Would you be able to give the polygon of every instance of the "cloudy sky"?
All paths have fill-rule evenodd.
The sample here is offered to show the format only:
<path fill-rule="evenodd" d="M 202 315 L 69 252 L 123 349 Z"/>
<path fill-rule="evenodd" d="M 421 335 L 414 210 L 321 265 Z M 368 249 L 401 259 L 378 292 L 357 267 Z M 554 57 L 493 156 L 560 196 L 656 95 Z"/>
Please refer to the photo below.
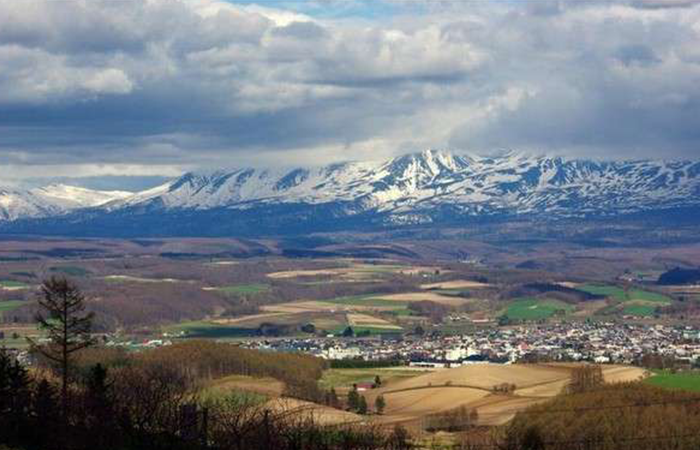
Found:
<path fill-rule="evenodd" d="M 0 0 L 0 185 L 27 178 L 128 176 L 172 176 L 197 167 L 316 164 L 340 160 L 378 158 L 430 148 L 485 154 L 508 149 L 601 158 L 700 158 L 700 1 L 696 0 L 450 0 L 269 0 L 238 2 L 199 0 Z"/>

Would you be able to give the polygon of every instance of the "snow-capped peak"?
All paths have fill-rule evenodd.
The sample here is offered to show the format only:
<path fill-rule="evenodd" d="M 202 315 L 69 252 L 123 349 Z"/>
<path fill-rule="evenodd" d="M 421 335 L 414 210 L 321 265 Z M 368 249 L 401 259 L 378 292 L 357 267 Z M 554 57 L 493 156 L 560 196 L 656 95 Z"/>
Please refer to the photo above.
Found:
<path fill-rule="evenodd" d="M 123 191 L 100 191 L 60 184 L 53 184 L 48 186 L 27 190 L 16 188 L 0 188 L 0 220 L 15 220 L 25 218 L 47 217 L 65 214 L 77 209 L 92 207 L 98 207 L 115 200 L 122 200 L 134 194 Z"/>
<path fill-rule="evenodd" d="M 488 157 L 457 155 L 445 151 L 429 150 L 382 161 L 350 162 L 322 167 L 275 169 L 242 168 L 188 173 L 163 185 L 138 193 L 93 191 L 62 185 L 55 185 L 29 191 L 0 190 L 0 220 L 58 215 L 89 206 L 95 214 L 119 211 L 141 215 L 166 213 L 170 211 L 223 209 L 230 211 L 254 211 L 258 208 L 281 208 L 286 212 L 299 210 L 301 216 L 313 221 L 320 206 L 329 207 L 338 218 L 360 214 L 378 214 L 395 222 L 436 221 L 443 213 L 452 218 L 464 216 L 542 214 L 549 218 L 558 216 L 607 215 L 674 207 L 700 206 L 700 162 L 684 161 L 626 161 L 608 162 L 533 155 L 525 153 L 510 152 Z"/>
<path fill-rule="evenodd" d="M 62 184 L 52 184 L 44 187 L 33 189 L 32 192 L 36 195 L 65 208 L 72 208 L 94 207 L 102 205 L 112 201 L 124 199 L 134 194 L 132 192 L 120 191 L 104 191 L 94 190 Z"/>

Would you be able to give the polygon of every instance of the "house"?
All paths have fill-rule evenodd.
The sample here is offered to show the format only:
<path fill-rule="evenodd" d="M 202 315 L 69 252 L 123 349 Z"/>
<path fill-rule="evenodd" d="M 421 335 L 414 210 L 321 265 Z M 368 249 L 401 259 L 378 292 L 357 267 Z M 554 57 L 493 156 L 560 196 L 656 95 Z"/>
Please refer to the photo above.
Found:
<path fill-rule="evenodd" d="M 375 388 L 376 387 L 374 383 L 366 382 L 362 382 L 364 383 L 358 383 L 355 385 L 356 389 L 358 392 L 362 392 L 370 390 Z"/>

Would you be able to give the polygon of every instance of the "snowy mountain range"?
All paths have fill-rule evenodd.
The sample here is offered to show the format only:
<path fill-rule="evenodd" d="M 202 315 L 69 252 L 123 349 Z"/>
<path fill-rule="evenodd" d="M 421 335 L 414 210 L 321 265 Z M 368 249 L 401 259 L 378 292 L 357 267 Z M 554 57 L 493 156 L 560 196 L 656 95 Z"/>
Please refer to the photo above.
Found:
<path fill-rule="evenodd" d="M 67 223 L 108 227 L 113 222 L 137 229 L 144 223 L 175 230 L 214 227 L 222 234 L 275 224 L 271 229 L 324 229 L 328 226 L 351 228 L 360 223 L 377 226 L 455 222 L 472 217 L 499 217 L 542 216 L 548 218 L 617 216 L 630 213 L 700 206 L 700 161 L 623 161 L 605 162 L 530 155 L 512 152 L 496 157 L 465 156 L 431 150 L 382 161 L 340 163 L 318 168 L 270 169 L 247 168 L 189 173 L 155 188 L 137 193 L 95 191 L 60 185 L 25 191 L 0 190 L 0 221 L 21 223 L 34 218 L 34 223 L 65 228 Z"/>
<path fill-rule="evenodd" d="M 54 184 L 44 187 L 27 190 L 0 188 L 0 221 L 11 221 L 22 219 L 63 215 L 78 209 L 85 208 L 98 207 L 114 200 L 125 199 L 134 194 L 124 191 L 98 191 L 60 184 Z"/>

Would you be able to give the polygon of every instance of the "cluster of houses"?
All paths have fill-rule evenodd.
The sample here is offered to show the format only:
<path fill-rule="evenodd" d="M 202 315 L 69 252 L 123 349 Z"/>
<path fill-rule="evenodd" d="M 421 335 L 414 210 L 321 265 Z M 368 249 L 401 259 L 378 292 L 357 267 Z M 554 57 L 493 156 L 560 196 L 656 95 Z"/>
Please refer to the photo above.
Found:
<path fill-rule="evenodd" d="M 666 356 L 695 365 L 700 363 L 700 329 L 692 327 L 606 323 L 573 323 L 550 325 L 484 329 L 468 334 L 449 336 L 442 335 L 402 336 L 379 339 L 344 338 L 325 338 L 258 340 L 246 341 L 243 345 L 249 348 L 276 351 L 292 351 L 309 353 L 326 359 L 401 360 L 418 367 L 432 367 L 436 368 L 489 362 L 506 363 L 529 360 L 592 361 L 599 363 L 612 363 L 631 364 L 646 355 L 659 355 Z"/>

